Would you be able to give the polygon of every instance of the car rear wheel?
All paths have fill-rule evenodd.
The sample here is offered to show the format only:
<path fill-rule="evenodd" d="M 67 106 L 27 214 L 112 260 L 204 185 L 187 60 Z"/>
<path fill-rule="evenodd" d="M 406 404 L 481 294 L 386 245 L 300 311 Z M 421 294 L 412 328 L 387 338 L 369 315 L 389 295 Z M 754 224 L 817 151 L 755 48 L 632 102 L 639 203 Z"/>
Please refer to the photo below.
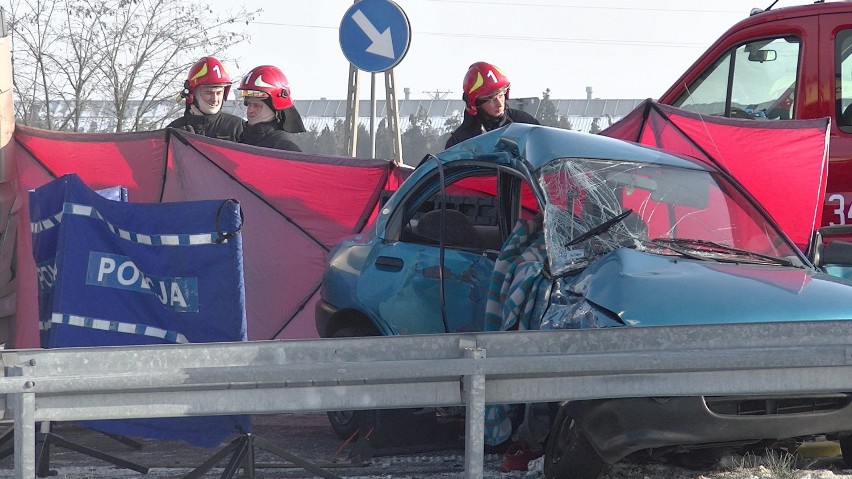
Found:
<path fill-rule="evenodd" d="M 341 439 L 348 439 L 354 435 L 359 428 L 358 417 L 367 414 L 372 414 L 372 411 L 366 411 L 360 414 L 356 414 L 355 411 L 328 411 L 327 414 L 331 427 Z M 365 326 L 353 326 L 339 329 L 333 333 L 331 337 L 335 338 L 377 336 L 378 334 L 375 329 Z"/>
<path fill-rule="evenodd" d="M 563 405 L 559 409 L 549 435 L 546 446 L 544 460 L 544 476 L 549 479 L 597 479 L 603 471 L 604 463 L 582 432 L 579 426 L 567 410 L 567 405 Z"/>

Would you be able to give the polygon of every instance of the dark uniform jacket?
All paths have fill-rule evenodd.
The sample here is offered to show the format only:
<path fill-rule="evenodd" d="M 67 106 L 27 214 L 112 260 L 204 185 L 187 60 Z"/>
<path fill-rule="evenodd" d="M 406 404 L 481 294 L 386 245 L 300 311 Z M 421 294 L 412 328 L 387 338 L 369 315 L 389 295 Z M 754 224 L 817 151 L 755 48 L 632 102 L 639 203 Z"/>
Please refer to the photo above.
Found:
<path fill-rule="evenodd" d="M 253 124 L 245 124 L 240 142 L 257 146 L 300 152 L 302 151 L 293 141 L 289 139 L 289 134 L 282 130 L 277 120 Z"/>
<path fill-rule="evenodd" d="M 221 111 L 212 115 L 201 115 L 187 114 L 171 122 L 167 127 L 180 129 L 208 137 L 234 141 L 239 141 L 243 130 L 244 121 L 240 117 Z"/>
<path fill-rule="evenodd" d="M 446 143 L 445 148 L 449 148 L 458 143 L 495 129 L 509 124 L 515 122 L 517 123 L 540 124 L 538 120 L 528 113 L 521 110 L 507 108 L 503 117 L 492 122 L 483 122 L 479 116 L 470 115 L 466 110 L 462 124 L 452 132 Z"/>

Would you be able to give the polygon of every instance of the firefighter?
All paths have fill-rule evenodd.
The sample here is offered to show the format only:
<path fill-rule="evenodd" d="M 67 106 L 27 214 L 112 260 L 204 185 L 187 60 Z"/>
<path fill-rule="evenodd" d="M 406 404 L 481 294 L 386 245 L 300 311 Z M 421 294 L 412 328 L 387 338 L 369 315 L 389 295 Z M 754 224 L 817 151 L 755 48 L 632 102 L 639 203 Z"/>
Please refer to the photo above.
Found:
<path fill-rule="evenodd" d="M 206 56 L 197 61 L 190 70 L 180 97 L 185 98 L 186 108 L 183 116 L 172 121 L 167 127 L 182 129 L 190 132 L 209 137 L 234 141 L 239 141 L 243 128 L 243 122 L 240 117 L 221 111 L 223 103 L 227 98 L 231 87 L 231 79 L 221 62 L 212 56 Z"/>
<path fill-rule="evenodd" d="M 466 105 L 462 124 L 452 132 L 446 143 L 445 148 L 449 148 L 456 144 L 484 133 L 514 122 L 539 125 L 539 121 L 524 111 L 506 107 L 511 82 L 497 66 L 484 62 L 476 62 L 470 66 L 464 78 L 462 98 Z M 549 431 L 550 421 L 548 404 L 530 403 L 522 405 L 490 405 L 486 407 L 486 424 L 484 441 L 487 446 L 500 448 L 507 445 L 499 470 L 503 472 L 520 471 L 527 471 L 529 462 L 544 455 L 544 442 Z"/>
<path fill-rule="evenodd" d="M 247 119 L 241 142 L 258 146 L 294 151 L 302 151 L 290 138 L 290 133 L 300 133 L 306 131 L 299 113 L 295 107 L 290 93 L 289 80 L 279 68 L 269 65 L 262 65 L 253 69 L 242 78 L 239 90 L 247 109 L 246 113 Z"/>
<path fill-rule="evenodd" d="M 462 123 L 457 129 L 452 132 L 446 143 L 446 148 L 485 132 L 501 127 L 513 122 L 535 124 L 540 124 L 534 117 L 523 111 L 505 107 L 509 96 L 510 82 L 504 73 L 494 65 L 484 62 L 476 62 L 470 66 L 463 80 L 463 91 L 462 98 L 465 102 L 466 106 Z"/>

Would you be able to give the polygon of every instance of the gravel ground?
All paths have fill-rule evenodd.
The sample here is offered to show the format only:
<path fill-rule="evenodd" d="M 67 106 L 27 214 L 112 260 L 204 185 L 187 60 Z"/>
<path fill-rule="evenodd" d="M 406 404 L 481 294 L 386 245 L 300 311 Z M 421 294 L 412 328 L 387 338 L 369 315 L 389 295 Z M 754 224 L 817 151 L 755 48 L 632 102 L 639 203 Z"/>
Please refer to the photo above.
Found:
<path fill-rule="evenodd" d="M 722 468 L 704 471 L 691 471 L 667 465 L 642 465 L 623 463 L 614 465 L 600 479 L 852 479 L 852 470 L 841 470 L 831 466 L 814 469 L 780 471 L 764 466 L 745 469 L 730 469 Z M 355 479 L 385 479 L 396 478 L 423 479 L 463 479 L 463 455 L 413 455 L 390 458 L 374 458 L 369 466 L 354 468 L 326 468 L 326 470 L 341 477 Z M 60 468 L 55 477 L 62 479 L 112 479 L 139 478 L 162 479 L 182 478 L 193 470 L 188 468 L 152 468 L 146 476 L 136 472 L 99 465 L 95 466 L 67 466 Z M 499 457 L 487 458 L 484 474 L 485 479 L 542 479 L 541 463 L 532 462 L 530 472 L 499 473 L 497 469 Z M 256 470 L 256 479 L 319 477 L 294 468 L 264 466 Z M 222 468 L 213 468 L 204 478 L 220 478 L 222 473 Z M 1 470 L 1 478 L 13 478 L 12 470 Z M 243 477 L 241 471 L 233 477 Z"/>
<path fill-rule="evenodd" d="M 339 477 L 364 479 L 409 478 L 464 478 L 464 451 L 461 447 L 408 454 L 377 455 L 358 462 L 356 445 L 339 439 L 330 428 L 324 414 L 254 416 L 253 431 L 256 436 Z M 50 467 L 58 479 L 122 479 L 127 478 L 152 479 L 183 478 L 220 449 L 195 448 L 182 442 L 140 440 L 141 449 L 134 449 L 114 439 L 70 423 L 54 424 L 53 432 L 61 437 L 149 468 L 147 475 L 128 469 L 120 469 L 106 462 L 64 448 L 53 446 L 50 456 Z M 600 479 L 852 479 L 852 470 L 843 469 L 841 457 L 829 453 L 832 457 L 800 459 L 800 470 L 771 464 L 745 468 L 737 467 L 747 461 L 740 457 L 727 458 L 711 469 L 695 471 L 658 463 L 642 464 L 625 461 L 610 467 Z M 321 477 L 258 447 L 255 452 L 255 478 L 262 479 Z M 484 478 L 530 479 L 543 477 L 541 459 L 531 463 L 529 472 L 500 473 L 498 469 L 502 456 L 488 453 L 485 457 Z M 0 460 L 0 478 L 13 478 L 13 460 L 11 456 Z M 201 477 L 205 479 L 221 477 L 229 455 Z M 245 477 L 240 469 L 233 477 Z"/>

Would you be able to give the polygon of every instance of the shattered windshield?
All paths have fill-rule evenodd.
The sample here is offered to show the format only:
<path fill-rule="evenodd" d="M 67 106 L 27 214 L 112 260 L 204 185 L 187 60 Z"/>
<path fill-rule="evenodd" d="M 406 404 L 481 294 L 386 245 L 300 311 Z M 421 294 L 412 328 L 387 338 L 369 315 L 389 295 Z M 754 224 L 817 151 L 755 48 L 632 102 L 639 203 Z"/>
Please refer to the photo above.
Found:
<path fill-rule="evenodd" d="M 721 175 L 696 169 L 622 161 L 566 158 L 554 161 L 542 169 L 539 181 L 546 197 L 544 213 L 544 231 L 550 271 L 555 276 L 567 274 L 583 268 L 596 258 L 623 246 L 652 253 L 709 261 L 802 266 L 800 257 L 787 240 Z"/>

